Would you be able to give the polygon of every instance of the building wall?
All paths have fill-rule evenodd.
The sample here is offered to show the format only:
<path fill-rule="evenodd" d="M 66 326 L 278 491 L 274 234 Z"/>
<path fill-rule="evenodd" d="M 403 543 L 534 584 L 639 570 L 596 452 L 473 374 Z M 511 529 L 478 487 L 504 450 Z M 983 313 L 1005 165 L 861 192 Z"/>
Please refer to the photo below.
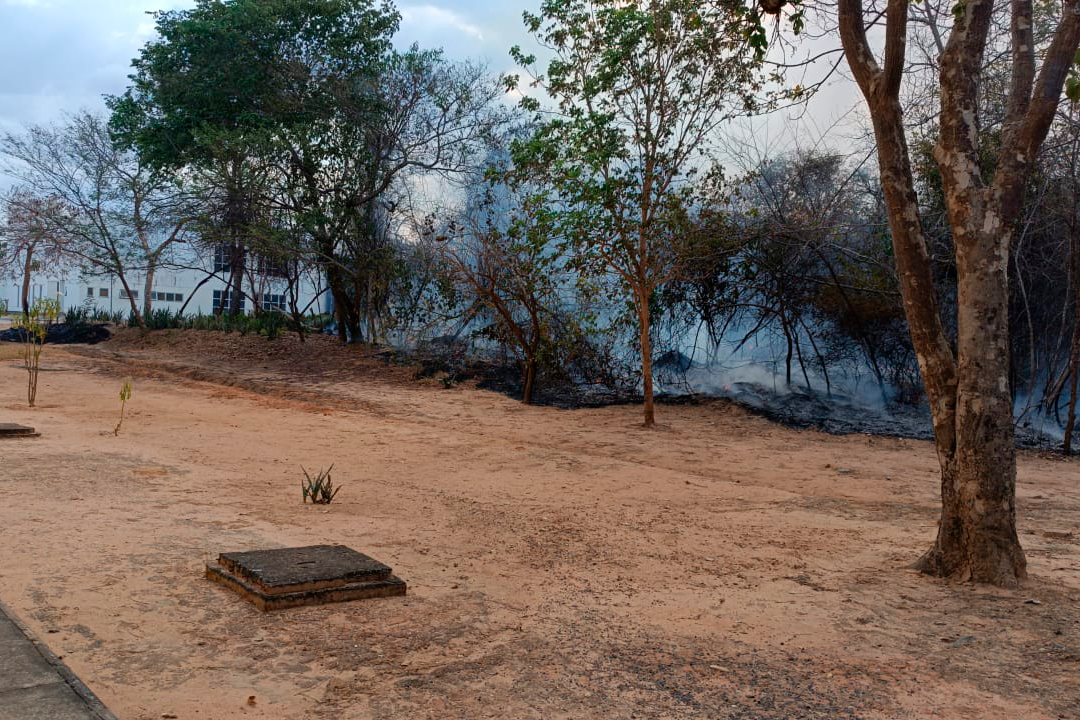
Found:
<path fill-rule="evenodd" d="M 130 310 L 130 303 L 118 278 L 110 275 L 83 275 L 77 270 L 56 274 L 44 269 L 31 277 L 30 302 L 41 297 L 58 298 L 63 311 L 75 306 L 90 306 L 110 313 L 121 312 L 126 316 Z M 185 315 L 212 314 L 226 287 L 226 280 L 212 278 L 196 290 L 197 285 L 207 274 L 198 270 L 158 270 L 155 274 L 152 302 L 153 309 L 166 308 L 174 312 L 179 311 L 186 301 Z M 267 306 L 275 302 L 288 302 L 286 283 L 281 279 L 255 276 L 258 295 L 266 296 Z M 5 301 L 9 312 L 21 309 L 21 278 L 3 277 L 0 281 L 0 300 Z M 322 284 L 319 275 L 313 272 L 302 281 L 299 303 L 301 310 L 318 294 Z M 145 275 L 133 274 L 126 277 L 142 311 Z M 330 293 L 324 293 L 310 306 L 309 313 L 330 312 Z M 243 307 L 244 312 L 252 313 L 251 300 L 246 298 Z M 256 294 L 245 279 L 244 290 L 247 295 Z"/>

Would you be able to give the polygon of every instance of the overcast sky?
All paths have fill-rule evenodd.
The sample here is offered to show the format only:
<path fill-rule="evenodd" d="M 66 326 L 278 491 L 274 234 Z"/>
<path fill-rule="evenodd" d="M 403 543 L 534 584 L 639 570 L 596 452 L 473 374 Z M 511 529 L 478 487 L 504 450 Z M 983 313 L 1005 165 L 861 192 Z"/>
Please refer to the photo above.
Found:
<path fill-rule="evenodd" d="M 0 131 L 17 131 L 27 124 L 56 121 L 64 111 L 102 108 L 102 95 L 121 93 L 126 86 L 131 60 L 153 33 L 153 22 L 148 11 L 192 6 L 195 0 L 0 0 Z M 487 61 L 494 72 L 514 71 L 507 51 L 515 44 L 530 45 L 520 18 L 523 10 L 537 8 L 541 0 L 438 0 L 434 2 L 402 2 L 397 5 L 403 20 L 396 41 L 402 48 L 415 42 L 424 47 L 443 47 L 451 58 Z M 736 130 L 758 143 L 768 134 L 771 142 L 820 134 L 857 104 L 852 83 L 838 79 L 796 124 L 791 113 L 753 122 Z"/>
<path fill-rule="evenodd" d="M 117 94 L 125 88 L 132 58 L 153 34 L 153 22 L 148 11 L 188 7 L 195 3 L 183 0 L 0 0 L 0 130 L 17 130 L 25 124 L 52 121 L 64 110 L 101 107 L 102 94 Z M 402 48 L 416 42 L 425 47 L 443 47 L 451 57 L 487 60 L 496 72 L 511 69 L 508 49 L 515 43 L 524 44 L 526 38 L 521 21 L 521 11 L 539 3 L 528 0 L 505 0 L 499 3 L 482 0 L 449 0 L 443 3 L 399 3 L 403 23 L 396 41 Z"/>

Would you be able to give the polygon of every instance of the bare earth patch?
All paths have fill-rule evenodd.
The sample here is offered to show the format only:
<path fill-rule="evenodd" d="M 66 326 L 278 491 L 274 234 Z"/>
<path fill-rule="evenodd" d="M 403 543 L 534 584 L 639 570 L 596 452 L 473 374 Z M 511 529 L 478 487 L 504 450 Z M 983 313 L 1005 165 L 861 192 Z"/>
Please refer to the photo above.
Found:
<path fill-rule="evenodd" d="M 307 343 L 196 332 L 128 333 L 98 347 L 46 348 L 37 410 L 20 405 L 26 375 L 10 353 L 0 355 L 0 420 L 35 425 L 44 437 L 0 445 L 0 594 L 123 720 L 283 718 L 1080 718 L 1080 464 L 1031 454 L 1021 457 L 1018 506 L 1031 580 L 1017 592 L 960 586 L 923 578 L 906 567 L 932 542 L 937 514 L 937 464 L 929 443 L 863 436 L 837 437 L 779 427 L 723 403 L 659 407 L 660 429 L 644 431 L 636 406 L 571 411 L 526 407 L 496 394 L 413 379 L 412 372 L 319 337 Z M 203 563 L 221 551 L 340 542 L 384 561 L 409 583 L 408 597 L 263 613 L 202 577 Z M 300 465 L 314 469 L 332 464 L 342 494 L 327 508 L 300 505 Z M 113 437 L 121 378 L 133 378 L 135 389 L 120 437 Z"/>

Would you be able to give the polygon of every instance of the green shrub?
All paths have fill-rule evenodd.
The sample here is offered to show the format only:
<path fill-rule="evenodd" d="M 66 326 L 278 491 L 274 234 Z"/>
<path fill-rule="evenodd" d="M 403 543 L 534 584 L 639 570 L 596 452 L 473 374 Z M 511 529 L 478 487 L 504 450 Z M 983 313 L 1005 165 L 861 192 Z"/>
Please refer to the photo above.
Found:
<path fill-rule="evenodd" d="M 91 319 L 91 314 L 89 308 L 82 306 L 72 306 L 64 313 L 65 321 L 68 325 L 75 326 L 88 324 Z"/>
<path fill-rule="evenodd" d="M 268 311 L 258 315 L 255 319 L 260 334 L 266 336 L 269 340 L 273 340 L 280 336 L 283 330 L 291 324 L 291 318 L 278 311 Z"/>
<path fill-rule="evenodd" d="M 147 328 L 151 330 L 180 329 L 186 328 L 191 326 L 191 322 L 184 317 L 179 311 L 174 312 L 167 308 L 159 308 L 152 311 L 150 315 L 145 318 Z"/>

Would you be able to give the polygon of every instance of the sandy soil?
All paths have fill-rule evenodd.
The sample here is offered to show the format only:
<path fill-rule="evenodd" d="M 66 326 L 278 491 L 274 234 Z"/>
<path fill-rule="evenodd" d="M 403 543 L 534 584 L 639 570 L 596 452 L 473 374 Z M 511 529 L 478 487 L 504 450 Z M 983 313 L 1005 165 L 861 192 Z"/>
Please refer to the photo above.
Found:
<path fill-rule="evenodd" d="M 177 331 L 141 338 L 134 332 L 94 348 L 47 349 L 37 410 L 20 403 L 25 376 L 8 345 L 0 353 L 0 419 L 36 425 L 44 437 L 0 445 L 0 594 L 123 720 L 276 718 L 1080 718 L 1080 464 L 1029 454 L 1021 456 L 1018 505 L 1032 579 L 1017 592 L 958 585 L 922 578 L 906 567 L 932 540 L 936 516 L 936 461 L 928 443 L 865 436 L 837 437 L 779 427 L 723 403 L 660 408 L 661 429 L 642 430 L 636 406 L 572 411 L 526 407 L 497 394 L 414 379 L 409 368 L 388 367 L 321 337 L 302 349 L 295 342 Z M 389 563 L 409 584 L 409 596 L 263 614 L 202 577 L 204 561 L 222 551 L 339 542 Z M 343 490 L 332 506 L 317 508 L 300 504 L 299 469 L 331 465 Z M 136 385 L 123 430 L 114 438 L 120 381 L 129 376 Z"/>

